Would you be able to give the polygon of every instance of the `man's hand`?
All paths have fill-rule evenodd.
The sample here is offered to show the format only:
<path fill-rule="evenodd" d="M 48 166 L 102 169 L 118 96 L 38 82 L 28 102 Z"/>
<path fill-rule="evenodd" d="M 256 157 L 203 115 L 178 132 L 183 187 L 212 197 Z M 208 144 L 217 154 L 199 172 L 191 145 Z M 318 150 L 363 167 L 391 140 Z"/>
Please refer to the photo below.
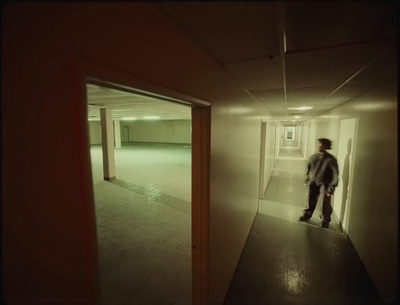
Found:
<path fill-rule="evenodd" d="M 330 197 L 331 195 L 332 194 L 328 192 L 327 195 L 327 197 Z"/>

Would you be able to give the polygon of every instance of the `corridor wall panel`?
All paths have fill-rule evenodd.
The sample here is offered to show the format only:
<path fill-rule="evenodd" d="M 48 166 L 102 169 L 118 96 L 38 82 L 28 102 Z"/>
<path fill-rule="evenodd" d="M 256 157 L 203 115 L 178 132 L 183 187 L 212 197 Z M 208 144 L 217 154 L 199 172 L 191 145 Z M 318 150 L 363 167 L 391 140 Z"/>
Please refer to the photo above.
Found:
<path fill-rule="evenodd" d="M 332 151 L 337 156 L 341 127 L 347 129 L 342 132 L 348 137 L 353 138 L 349 133 L 350 127 L 340 122 L 344 120 L 354 119 L 358 122 L 351 145 L 351 150 L 354 155 L 353 175 L 346 178 L 342 175 L 349 175 L 348 171 L 340 168 L 339 179 L 350 180 L 347 198 L 348 202 L 346 206 L 336 197 L 335 204 L 339 204 L 347 210 L 340 212 L 337 206 L 333 208 L 346 216 L 345 229 L 361 259 L 384 300 L 388 302 L 393 301 L 398 293 L 398 196 L 398 120 L 397 113 L 398 101 L 397 82 L 382 86 L 371 92 L 342 105 L 330 111 L 319 117 L 320 121 L 317 127 L 319 135 L 326 134 L 332 139 L 335 145 Z M 344 164 L 345 160 L 339 160 L 339 165 Z M 344 145 L 348 146 L 348 140 Z"/>
<path fill-rule="evenodd" d="M 208 305 L 222 304 L 257 211 L 258 201 L 260 119 L 270 119 L 269 111 L 243 89 L 221 66 L 193 41 L 168 17 L 151 2 L 78 2 L 30 3 L 14 2 L 3 9 L 2 45 L 3 71 L 2 86 L 3 158 L 10 161 L 3 164 L 3 201 L 2 224 L 4 296 L 8 305 L 26 304 L 65 305 L 77 302 L 81 305 L 98 304 L 99 288 L 94 201 L 92 189 L 86 102 L 83 96 L 85 83 L 80 64 L 82 60 L 107 71 L 112 70 L 122 74 L 128 79 L 131 75 L 211 102 L 211 168 L 210 237 Z M 31 136 L 24 137 L 28 129 Z"/>
<path fill-rule="evenodd" d="M 277 124 L 277 122 L 270 121 L 272 122 L 267 122 L 266 135 L 265 143 L 266 143 L 265 149 L 264 162 L 264 167 L 263 190 L 264 192 L 269 182 L 274 166 L 274 157 L 276 141 L 275 137 L 276 135 L 275 129 Z"/>

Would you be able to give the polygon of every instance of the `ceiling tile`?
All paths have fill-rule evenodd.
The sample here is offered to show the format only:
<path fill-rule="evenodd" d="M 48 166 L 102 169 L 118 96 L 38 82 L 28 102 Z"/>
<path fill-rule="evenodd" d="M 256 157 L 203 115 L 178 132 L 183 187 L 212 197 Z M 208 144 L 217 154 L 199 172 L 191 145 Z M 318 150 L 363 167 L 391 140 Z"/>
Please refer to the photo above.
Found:
<path fill-rule="evenodd" d="M 338 85 L 330 85 L 328 86 L 315 86 L 309 87 L 295 88 L 287 89 L 287 93 L 288 101 L 302 101 L 309 100 L 307 101 L 315 100 L 319 100 L 324 98 L 334 91 L 336 89 L 340 86 Z"/>
<path fill-rule="evenodd" d="M 278 56 L 271 59 L 267 58 L 267 59 L 256 60 L 246 61 L 236 63 L 226 64 L 224 66 L 229 73 L 230 73 L 249 90 L 259 90 L 278 89 L 283 88 L 283 84 L 282 67 L 281 58 Z"/>
<path fill-rule="evenodd" d="M 156 115 L 160 116 L 160 119 L 186 119 L 191 120 L 191 107 L 189 106 L 164 101 L 135 94 L 130 93 L 128 98 L 125 91 L 111 90 L 107 88 L 87 84 L 88 117 L 100 118 L 100 108 L 104 108 L 113 109 L 113 119 L 120 119 L 124 117 L 136 117 L 140 120 L 143 116 Z"/>
<path fill-rule="evenodd" d="M 287 104 L 285 104 L 284 93 L 283 89 L 275 89 L 271 90 L 251 91 L 252 94 L 265 105 L 268 107 L 272 106 L 275 107 L 283 107 Z"/>
<path fill-rule="evenodd" d="M 372 84 L 379 85 L 393 81 L 397 79 L 398 58 L 398 54 L 397 47 L 395 43 L 389 45 L 386 52 L 377 60 L 358 75 L 352 79 L 352 82 L 363 83 L 367 83 Z"/>
<path fill-rule="evenodd" d="M 300 54 L 286 56 L 286 65 L 287 87 L 288 89 L 304 87 L 341 84 L 347 80 L 367 64 L 387 47 L 387 43 L 378 43 L 374 44 L 352 47 Z"/>
<path fill-rule="evenodd" d="M 353 2 L 347 1 L 337 2 L 317 2 L 291 1 L 285 3 L 285 23 L 287 46 L 288 51 L 323 47 L 362 41 L 375 40 L 384 37 L 395 35 L 396 31 L 396 14 L 395 7 L 388 3 L 373 1 L 361 1 Z"/>
<path fill-rule="evenodd" d="M 274 2 L 246 2 L 242 1 L 222 2 L 209 2 L 160 2 L 160 6 L 170 18 L 174 19 L 177 24 L 192 38 L 196 41 L 215 58 L 221 63 L 261 58 L 279 54 L 279 47 L 275 7 Z"/>
<path fill-rule="evenodd" d="M 349 97 L 331 97 L 333 98 L 321 99 L 311 99 L 307 101 L 308 100 L 295 100 L 289 101 L 288 99 L 288 107 L 312 106 L 314 107 L 324 105 L 331 106 L 342 104 L 352 98 Z"/>
<path fill-rule="evenodd" d="M 336 98 L 347 97 L 352 98 L 357 97 L 372 90 L 371 85 L 372 84 L 364 83 L 347 83 L 332 95 L 332 98 Z"/>
<path fill-rule="evenodd" d="M 268 107 L 269 111 L 270 109 L 271 114 L 276 115 L 282 115 L 286 116 L 287 112 L 286 107 L 281 107 L 271 106 L 273 107 Z"/>

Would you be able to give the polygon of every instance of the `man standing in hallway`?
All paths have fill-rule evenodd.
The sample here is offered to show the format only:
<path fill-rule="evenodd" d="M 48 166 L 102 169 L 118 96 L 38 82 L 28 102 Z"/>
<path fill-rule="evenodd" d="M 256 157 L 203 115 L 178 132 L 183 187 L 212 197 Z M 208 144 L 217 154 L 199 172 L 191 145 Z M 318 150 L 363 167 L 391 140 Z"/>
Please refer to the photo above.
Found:
<path fill-rule="evenodd" d="M 331 149 L 332 142 L 328 139 L 324 138 L 319 138 L 319 152 L 311 156 L 308 162 L 307 171 L 307 177 L 305 182 L 308 189 L 306 207 L 303 212 L 303 215 L 298 219 L 301 221 L 306 221 L 311 218 L 316 206 L 321 189 L 323 193 L 323 203 L 320 217 L 322 221 L 320 226 L 324 228 L 328 227 L 331 220 L 331 215 L 333 211 L 331 204 L 331 197 L 333 194 L 338 183 L 338 164 L 336 158 L 326 151 Z"/>

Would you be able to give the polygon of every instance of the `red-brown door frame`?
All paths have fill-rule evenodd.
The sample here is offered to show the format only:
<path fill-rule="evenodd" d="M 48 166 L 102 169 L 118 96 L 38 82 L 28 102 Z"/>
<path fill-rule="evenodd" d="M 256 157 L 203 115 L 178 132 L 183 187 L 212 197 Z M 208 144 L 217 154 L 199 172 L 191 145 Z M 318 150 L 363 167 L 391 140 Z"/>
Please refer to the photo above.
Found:
<path fill-rule="evenodd" d="M 82 133 L 88 136 L 80 138 L 86 143 L 81 143 L 84 148 L 82 152 L 82 160 L 86 160 L 82 166 L 89 167 L 84 171 L 91 174 L 87 179 L 86 191 L 90 192 L 88 206 L 88 221 L 92 226 L 92 231 L 96 233 L 94 206 L 94 201 L 90 163 L 89 134 L 87 123 L 87 112 L 86 83 L 95 84 L 111 88 L 161 99 L 166 101 L 190 105 L 192 109 L 192 305 L 207 305 L 208 301 L 209 265 L 209 215 L 210 193 L 210 155 L 211 103 L 150 82 L 121 71 L 117 71 L 83 59 L 73 58 L 72 61 L 74 82 L 77 87 L 81 101 L 78 106 L 77 110 Z M 96 260 L 92 268 L 97 269 L 97 261 Z M 97 236 L 92 236 L 94 244 Z"/>

